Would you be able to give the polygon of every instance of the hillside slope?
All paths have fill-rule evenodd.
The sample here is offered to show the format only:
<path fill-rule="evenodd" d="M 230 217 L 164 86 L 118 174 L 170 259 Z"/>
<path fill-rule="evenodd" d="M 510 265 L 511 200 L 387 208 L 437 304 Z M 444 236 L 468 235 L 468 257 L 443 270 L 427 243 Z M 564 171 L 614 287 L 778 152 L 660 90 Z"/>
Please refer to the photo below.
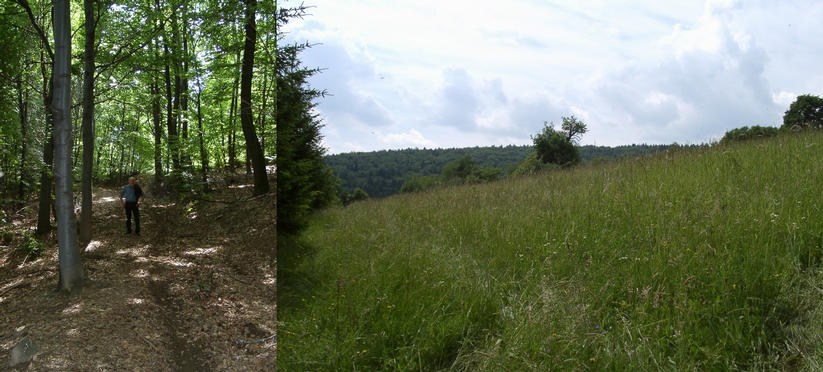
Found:
<path fill-rule="evenodd" d="M 402 184 L 412 175 L 426 176 L 440 173 L 444 165 L 465 156 L 470 156 L 480 167 L 494 167 L 506 172 L 517 166 L 534 150 L 534 146 L 491 146 L 482 147 L 439 149 L 420 149 L 388 150 L 369 152 L 346 153 L 325 156 L 324 160 L 341 180 L 341 186 L 349 192 L 358 187 L 364 190 L 372 197 L 383 197 L 399 193 Z M 597 159 L 610 160 L 647 154 L 665 150 L 669 145 L 631 145 L 612 147 L 587 145 L 580 147 L 581 157 L 584 163 Z"/>
<path fill-rule="evenodd" d="M 674 151 L 650 157 L 589 166 L 535 176 L 356 203 L 318 213 L 303 240 L 281 250 L 279 276 L 280 364 L 285 369 L 440 370 L 706 370 L 821 369 L 823 307 L 821 259 L 823 252 L 823 133 L 813 132 L 736 145 Z"/>

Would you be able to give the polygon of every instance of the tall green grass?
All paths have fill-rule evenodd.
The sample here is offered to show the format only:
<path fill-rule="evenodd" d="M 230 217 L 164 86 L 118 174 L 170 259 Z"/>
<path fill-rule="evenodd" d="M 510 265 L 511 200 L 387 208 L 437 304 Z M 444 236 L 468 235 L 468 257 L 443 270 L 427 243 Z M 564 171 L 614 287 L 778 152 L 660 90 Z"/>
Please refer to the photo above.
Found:
<path fill-rule="evenodd" d="M 823 134 L 814 132 L 734 145 L 682 151 L 479 185 L 457 187 L 354 204 L 319 212 L 302 238 L 281 249 L 296 252 L 280 261 L 278 298 L 280 319 L 278 360 L 282 370 L 640 370 L 814 369 L 823 367 L 823 273 L 820 266 L 823 249 Z"/>

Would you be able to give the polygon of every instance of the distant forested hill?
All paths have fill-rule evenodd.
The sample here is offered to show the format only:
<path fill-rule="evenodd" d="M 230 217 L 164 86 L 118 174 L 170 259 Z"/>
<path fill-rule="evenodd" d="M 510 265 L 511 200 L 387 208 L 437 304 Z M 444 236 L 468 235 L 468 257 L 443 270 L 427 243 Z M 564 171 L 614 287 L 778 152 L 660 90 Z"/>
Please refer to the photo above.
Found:
<path fill-rule="evenodd" d="M 356 186 L 367 192 L 370 197 L 382 197 L 398 193 L 403 183 L 409 176 L 439 174 L 445 164 L 464 156 L 470 156 L 479 166 L 500 168 L 507 175 L 530 153 L 534 150 L 533 146 L 511 146 L 502 146 L 441 149 L 413 149 L 347 153 L 325 156 L 325 161 L 341 180 L 341 186 L 350 193 Z M 611 160 L 622 157 L 642 155 L 664 150 L 670 145 L 629 145 L 613 147 L 587 145 L 580 148 L 582 158 L 584 163 L 597 159 Z"/>

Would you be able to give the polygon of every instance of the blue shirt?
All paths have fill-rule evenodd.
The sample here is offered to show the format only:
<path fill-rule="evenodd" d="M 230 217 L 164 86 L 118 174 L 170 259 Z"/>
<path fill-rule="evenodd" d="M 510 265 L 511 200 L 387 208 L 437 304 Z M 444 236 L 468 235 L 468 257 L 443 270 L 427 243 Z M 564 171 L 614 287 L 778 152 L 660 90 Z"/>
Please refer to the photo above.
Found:
<path fill-rule="evenodd" d="M 138 200 L 135 189 L 130 185 L 126 185 L 120 192 L 121 197 L 125 196 L 126 201 L 129 202 L 134 202 L 138 201 Z"/>

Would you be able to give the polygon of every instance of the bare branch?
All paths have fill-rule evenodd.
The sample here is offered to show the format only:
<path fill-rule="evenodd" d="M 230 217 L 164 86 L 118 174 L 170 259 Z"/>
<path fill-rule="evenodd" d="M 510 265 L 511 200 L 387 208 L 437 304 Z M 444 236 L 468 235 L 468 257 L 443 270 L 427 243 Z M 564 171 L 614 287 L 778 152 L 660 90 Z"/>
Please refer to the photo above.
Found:
<path fill-rule="evenodd" d="M 30 20 L 46 50 L 48 53 L 49 58 L 53 60 L 54 56 L 51 46 L 43 30 L 37 23 L 28 1 L 29 0 L 14 0 L 17 4 L 24 8 Z"/>

